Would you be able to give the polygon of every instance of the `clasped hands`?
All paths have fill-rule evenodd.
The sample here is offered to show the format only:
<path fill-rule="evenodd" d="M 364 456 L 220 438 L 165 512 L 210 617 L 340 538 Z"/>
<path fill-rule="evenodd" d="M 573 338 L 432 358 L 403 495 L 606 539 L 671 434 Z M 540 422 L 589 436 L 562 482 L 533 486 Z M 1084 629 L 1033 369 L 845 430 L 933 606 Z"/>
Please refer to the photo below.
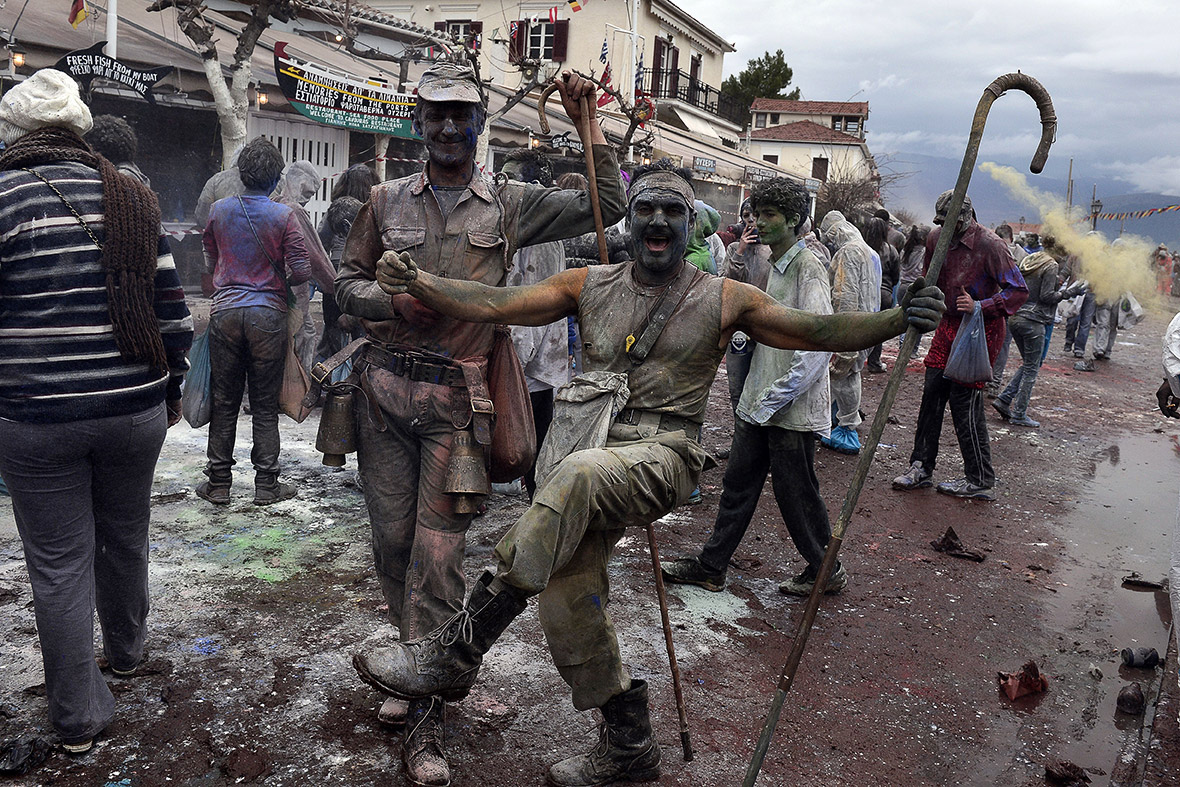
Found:
<path fill-rule="evenodd" d="M 398 295 L 407 293 L 411 284 L 418 278 L 419 268 L 407 252 L 385 251 L 376 263 L 376 281 L 383 291 L 391 295 Z"/>

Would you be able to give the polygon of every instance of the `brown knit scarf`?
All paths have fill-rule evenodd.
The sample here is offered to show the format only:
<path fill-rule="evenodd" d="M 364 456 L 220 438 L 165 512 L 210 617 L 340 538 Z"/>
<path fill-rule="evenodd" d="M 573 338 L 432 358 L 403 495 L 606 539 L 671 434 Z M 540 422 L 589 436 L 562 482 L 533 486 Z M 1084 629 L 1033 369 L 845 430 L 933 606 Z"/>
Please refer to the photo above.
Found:
<path fill-rule="evenodd" d="M 101 256 L 108 298 L 108 309 L 118 349 L 125 360 L 147 363 L 163 375 L 169 368 L 154 306 L 154 291 L 161 215 L 156 195 L 143 184 L 118 172 L 111 162 L 96 153 L 75 132 L 59 127 L 47 127 L 32 132 L 20 138 L 0 154 L 0 170 L 11 170 L 67 161 L 77 162 L 98 170 L 102 179 L 104 240 Z M 59 201 L 55 195 L 47 194 L 46 199 Z"/>

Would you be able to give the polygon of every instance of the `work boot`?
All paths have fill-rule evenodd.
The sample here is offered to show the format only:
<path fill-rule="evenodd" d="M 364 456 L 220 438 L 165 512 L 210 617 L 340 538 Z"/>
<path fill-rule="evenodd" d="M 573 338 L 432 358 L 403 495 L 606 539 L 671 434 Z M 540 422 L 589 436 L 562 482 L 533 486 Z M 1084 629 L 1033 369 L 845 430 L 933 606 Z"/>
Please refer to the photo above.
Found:
<path fill-rule="evenodd" d="M 665 580 L 672 583 L 695 585 L 713 592 L 719 592 L 724 589 L 726 575 L 725 571 L 716 572 L 706 568 L 696 556 L 680 558 L 669 562 L 661 562 L 661 572 Z"/>
<path fill-rule="evenodd" d="M 400 727 L 406 724 L 408 712 L 408 701 L 392 697 L 387 697 L 379 709 L 377 716 L 379 722 L 384 725 L 392 727 Z"/>
<path fill-rule="evenodd" d="M 255 479 L 255 494 L 253 502 L 258 506 L 265 506 L 295 497 L 297 493 L 296 486 L 278 481 L 277 476 L 269 476 L 257 475 Z"/>
<path fill-rule="evenodd" d="M 893 479 L 892 484 L 893 489 L 905 491 L 929 487 L 933 485 L 932 474 L 926 471 L 921 461 L 914 461 L 906 473 Z"/>
<path fill-rule="evenodd" d="M 451 784 L 449 767 L 446 761 L 443 746 L 444 732 L 445 704 L 440 697 L 430 697 L 409 702 L 406 737 L 403 748 L 403 759 L 408 783 L 421 787 L 447 787 Z"/>
<path fill-rule="evenodd" d="M 996 399 L 990 404 L 997 412 L 1003 420 L 1008 421 L 1013 417 L 1009 407 L 1009 403 L 1004 401 L 1001 399 Z"/>
<path fill-rule="evenodd" d="M 657 780 L 660 775 L 660 750 L 652 732 L 648 710 L 647 683 L 641 680 L 632 680 L 630 689 L 611 698 L 601 709 L 604 721 L 600 724 L 598 745 L 589 753 L 568 758 L 551 766 L 546 782 L 553 787 L 596 787 L 622 781 L 636 782 Z"/>
<path fill-rule="evenodd" d="M 224 505 L 230 503 L 230 491 L 231 485 L 228 483 L 224 484 L 216 483 L 212 481 L 206 481 L 197 486 L 194 492 L 198 497 L 215 505 Z"/>
<path fill-rule="evenodd" d="M 367 653 L 354 653 L 353 664 L 362 680 L 378 690 L 395 697 L 412 700 L 438 695 L 448 701 L 456 701 L 466 697 L 475 681 L 484 655 L 516 616 L 526 608 L 526 597 L 485 571 L 474 587 L 463 609 L 425 637 Z"/>

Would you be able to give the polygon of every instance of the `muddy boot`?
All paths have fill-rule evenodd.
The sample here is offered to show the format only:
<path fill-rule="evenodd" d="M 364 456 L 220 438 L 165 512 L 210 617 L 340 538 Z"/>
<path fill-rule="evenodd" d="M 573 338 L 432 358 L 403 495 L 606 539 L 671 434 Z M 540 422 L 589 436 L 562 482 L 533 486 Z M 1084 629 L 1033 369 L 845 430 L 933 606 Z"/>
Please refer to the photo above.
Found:
<path fill-rule="evenodd" d="M 445 704 L 438 696 L 412 701 L 409 705 L 406 736 L 403 748 L 403 758 L 408 783 L 421 787 L 447 787 L 451 784 L 449 767 L 446 761 L 443 747 Z"/>
<path fill-rule="evenodd" d="M 516 590 L 499 582 L 489 571 L 484 573 L 474 587 L 463 609 L 426 637 L 369 652 L 353 654 L 353 664 L 362 680 L 386 694 L 410 700 L 438 695 L 448 701 L 456 701 L 466 697 L 475 681 L 483 656 L 516 616 L 526 608 L 526 598 Z"/>
<path fill-rule="evenodd" d="M 378 720 L 381 724 L 392 727 L 401 727 L 405 725 L 408 713 L 408 701 L 392 697 L 387 697 L 379 709 L 377 715 Z"/>
<path fill-rule="evenodd" d="M 647 683 L 641 680 L 633 680 L 629 690 L 610 699 L 602 708 L 604 720 L 600 727 L 599 744 L 588 754 L 578 755 L 556 763 L 549 769 L 547 782 L 554 787 L 593 787 L 612 784 L 618 781 L 653 781 L 659 778 L 660 750 L 652 732 L 648 710 Z"/>
<path fill-rule="evenodd" d="M 230 503 L 230 493 L 231 485 L 228 483 L 222 484 L 211 481 L 204 481 L 195 490 L 195 494 L 200 498 L 209 502 L 215 505 L 224 505 Z"/>
<path fill-rule="evenodd" d="M 277 476 L 257 474 L 255 478 L 255 494 L 253 503 L 258 506 L 265 506 L 295 497 L 297 493 L 296 487 L 290 484 L 279 482 Z"/>

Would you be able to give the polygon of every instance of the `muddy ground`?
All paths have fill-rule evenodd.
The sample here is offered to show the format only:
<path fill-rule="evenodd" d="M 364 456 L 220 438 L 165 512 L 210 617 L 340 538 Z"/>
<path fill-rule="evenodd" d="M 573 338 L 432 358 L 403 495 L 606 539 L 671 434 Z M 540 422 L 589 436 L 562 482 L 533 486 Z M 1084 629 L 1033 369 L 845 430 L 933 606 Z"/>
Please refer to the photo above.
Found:
<path fill-rule="evenodd" d="M 1164 594 L 1129 590 L 1120 580 L 1133 569 L 1149 580 L 1163 579 L 1176 515 L 1179 421 L 1165 422 L 1155 409 L 1161 334 L 1180 299 L 1154 307 L 1146 321 L 1120 335 L 1114 358 L 1090 374 L 1074 372 L 1056 334 L 1030 409 L 1041 430 L 1010 430 L 988 411 L 1000 499 L 993 504 L 958 501 L 929 491 L 893 492 L 888 482 L 906 466 L 923 378 L 919 363 L 911 364 L 841 553 L 852 580 L 843 594 L 825 599 L 758 784 L 762 785 L 1041 785 L 1047 762 L 1065 758 L 1087 769 L 1092 784 L 1177 784 L 1180 776 L 1175 667 L 1133 671 L 1120 667 L 1119 649 L 1143 645 L 1165 652 L 1171 625 Z M 300 498 L 263 509 L 251 505 L 248 472 L 228 508 L 215 509 L 192 495 L 203 463 L 205 432 L 180 425 L 169 433 L 154 489 L 150 632 L 147 665 L 133 680 L 109 678 L 120 705 L 117 718 L 89 754 L 72 760 L 58 750 L 36 771 L 5 783 L 57 785 L 402 785 L 399 738 L 375 723 L 380 697 L 358 681 L 348 661 L 351 651 L 388 641 L 353 458 L 343 471 L 323 468 L 314 449 L 315 415 L 301 426 L 283 420 L 284 476 L 300 484 Z M 672 615 L 696 759 L 684 763 L 644 533 L 636 531 L 622 542 L 612 568 L 615 616 L 627 664 L 652 685 L 654 722 L 664 755 L 662 784 L 725 787 L 741 783 L 804 603 L 778 594 L 777 582 L 801 568 L 767 490 L 722 593 L 670 587 Z M 447 710 L 448 746 L 456 787 L 541 785 L 550 762 L 594 744 L 597 718 L 574 710 L 549 660 L 532 606 L 490 654 L 472 696 Z M 29 588 L 9 505 L 0 505 L 0 740 L 27 733 L 50 735 Z M 675 511 L 657 526 L 665 557 L 687 554 L 706 538 L 716 512 L 723 469 L 703 476 L 704 503 Z M 519 497 L 497 495 L 471 531 L 468 577 L 490 564 L 493 544 L 524 507 Z M 1031 658 L 1050 679 L 1046 694 L 1010 703 L 997 691 L 996 671 L 1014 671 Z M 834 521 L 856 460 L 821 449 L 818 470 Z M 731 427 L 723 369 L 714 389 L 705 447 L 728 449 Z M 978 564 L 936 553 L 929 543 L 950 525 L 986 558 Z M 1147 713 L 1131 717 L 1115 711 L 1114 695 L 1130 681 L 1141 681 L 1149 697 Z M 957 476 L 962 466 L 947 418 L 937 481 Z M 868 375 L 863 408 L 872 414 L 886 380 Z M 249 439 L 243 418 L 238 453 Z"/>

